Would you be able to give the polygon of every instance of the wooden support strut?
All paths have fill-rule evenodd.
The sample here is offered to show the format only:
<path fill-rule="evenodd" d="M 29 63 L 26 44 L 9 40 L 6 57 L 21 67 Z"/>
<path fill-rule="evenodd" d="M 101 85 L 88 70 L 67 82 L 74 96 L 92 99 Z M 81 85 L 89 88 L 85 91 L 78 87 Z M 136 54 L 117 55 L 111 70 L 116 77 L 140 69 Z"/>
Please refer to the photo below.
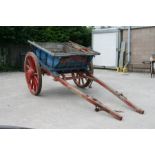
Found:
<path fill-rule="evenodd" d="M 117 113 L 111 110 L 111 109 L 104 105 L 98 100 L 82 92 L 81 91 L 70 84 L 65 80 L 59 77 L 55 77 L 55 80 L 58 81 L 63 85 L 72 91 L 76 94 L 83 98 L 92 104 L 99 108 L 99 111 L 104 111 L 108 113 L 114 117 L 114 118 L 118 120 L 122 120 L 123 117 Z"/>
<path fill-rule="evenodd" d="M 102 81 L 98 79 L 92 75 L 88 75 L 90 76 L 87 76 L 87 78 L 91 79 L 98 83 L 99 84 L 114 95 L 124 102 L 126 104 L 135 111 L 141 114 L 144 114 L 144 110 L 141 109 L 136 106 L 130 101 L 121 93 L 119 93 L 119 92 L 114 90 Z"/>

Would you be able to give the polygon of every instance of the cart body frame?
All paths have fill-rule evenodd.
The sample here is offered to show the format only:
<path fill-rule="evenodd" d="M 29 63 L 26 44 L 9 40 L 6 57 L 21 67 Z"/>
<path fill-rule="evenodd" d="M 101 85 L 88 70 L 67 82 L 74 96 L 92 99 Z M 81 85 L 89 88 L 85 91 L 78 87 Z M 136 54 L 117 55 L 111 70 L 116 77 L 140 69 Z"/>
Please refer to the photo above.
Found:
<path fill-rule="evenodd" d="M 82 52 L 84 51 L 79 51 L 76 49 L 68 45 L 72 43 L 73 42 L 65 43 L 55 43 L 51 44 L 50 48 L 52 49 L 53 46 L 53 50 L 49 50 L 45 47 L 45 48 L 34 42 L 28 41 L 31 45 L 32 47 L 32 51 L 37 57 L 41 66 L 46 67 L 48 70 L 49 71 L 56 75 L 57 74 L 66 73 L 70 73 L 78 71 L 81 71 L 86 72 L 88 69 L 88 65 L 92 60 L 95 55 L 99 55 L 99 53 L 97 52 L 91 51 L 93 50 Z M 58 50 L 56 51 L 54 51 L 54 50 Z"/>

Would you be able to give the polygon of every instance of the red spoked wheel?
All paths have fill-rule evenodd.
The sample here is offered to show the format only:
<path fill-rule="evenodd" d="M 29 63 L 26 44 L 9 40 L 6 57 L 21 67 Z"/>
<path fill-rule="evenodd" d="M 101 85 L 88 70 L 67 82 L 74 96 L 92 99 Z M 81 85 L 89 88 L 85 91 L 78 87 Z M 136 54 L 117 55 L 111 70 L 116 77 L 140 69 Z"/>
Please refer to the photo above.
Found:
<path fill-rule="evenodd" d="M 29 89 L 32 94 L 37 96 L 37 94 L 38 96 L 40 92 L 42 87 L 42 81 L 41 70 L 40 65 L 38 59 L 34 53 L 32 52 L 28 52 L 26 55 L 24 63 L 24 70 L 27 83 Z"/>
<path fill-rule="evenodd" d="M 88 74 L 93 74 L 93 65 L 91 62 L 88 66 L 88 72 L 87 73 L 83 72 L 78 72 L 72 73 L 73 80 L 76 85 L 81 88 L 84 88 L 90 86 L 92 82 L 92 80 L 86 77 Z"/>

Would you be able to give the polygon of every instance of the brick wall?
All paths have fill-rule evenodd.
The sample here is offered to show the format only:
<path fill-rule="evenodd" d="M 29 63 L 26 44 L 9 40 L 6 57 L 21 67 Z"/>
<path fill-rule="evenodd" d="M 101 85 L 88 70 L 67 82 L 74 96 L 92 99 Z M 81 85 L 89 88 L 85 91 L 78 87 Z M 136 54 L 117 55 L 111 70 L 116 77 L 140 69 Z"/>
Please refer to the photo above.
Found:
<path fill-rule="evenodd" d="M 129 66 L 129 68 L 130 70 L 139 69 L 145 70 L 149 68 L 149 65 L 145 65 L 141 62 L 148 60 L 153 52 L 155 52 L 155 27 L 150 27 L 146 28 L 142 28 L 132 29 L 131 32 L 131 62 Z M 128 32 L 127 30 L 123 30 L 123 35 L 122 33 L 123 38 L 124 39 L 122 40 L 127 42 L 128 38 Z"/>

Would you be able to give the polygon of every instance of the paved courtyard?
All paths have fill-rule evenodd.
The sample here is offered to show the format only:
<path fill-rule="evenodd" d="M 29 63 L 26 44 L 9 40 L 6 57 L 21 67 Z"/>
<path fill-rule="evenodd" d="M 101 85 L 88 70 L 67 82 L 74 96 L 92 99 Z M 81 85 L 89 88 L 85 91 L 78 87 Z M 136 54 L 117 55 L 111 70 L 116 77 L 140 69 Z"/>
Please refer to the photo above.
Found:
<path fill-rule="evenodd" d="M 145 110 L 145 114 L 141 115 L 132 111 L 124 104 L 121 101 L 98 85 L 93 82 L 92 88 L 87 88 L 82 91 L 97 98 L 110 107 L 114 110 L 123 111 L 120 113 L 123 117 L 123 120 L 121 121 L 116 120 L 106 113 L 104 112 L 94 112 L 94 107 L 86 101 L 73 93 L 63 86 L 57 82 L 54 82 L 51 77 L 43 76 L 43 85 L 41 95 L 36 97 L 30 94 L 25 81 L 24 72 L 14 72 L 0 73 L 0 125 L 6 125 L 21 126 L 31 128 L 57 128 L 55 129 L 64 128 L 71 128 L 75 129 L 80 128 L 98 129 L 111 128 L 155 128 L 155 78 L 151 79 L 149 73 L 130 73 L 124 74 L 113 71 L 101 70 L 95 70 L 95 76 L 104 81 L 112 87 L 117 90 L 121 91 L 125 95 L 138 106 Z"/>

